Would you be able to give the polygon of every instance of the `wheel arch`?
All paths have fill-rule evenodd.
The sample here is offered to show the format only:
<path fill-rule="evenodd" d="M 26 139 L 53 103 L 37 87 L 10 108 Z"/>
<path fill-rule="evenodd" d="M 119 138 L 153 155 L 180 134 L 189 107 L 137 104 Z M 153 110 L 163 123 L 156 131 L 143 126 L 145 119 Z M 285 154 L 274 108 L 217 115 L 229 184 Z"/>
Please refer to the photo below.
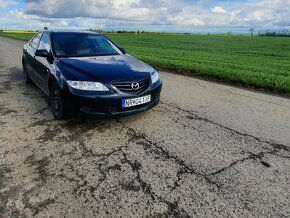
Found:
<path fill-rule="evenodd" d="M 23 55 L 22 57 L 22 65 L 23 67 L 25 63 L 25 59 Z"/>
<path fill-rule="evenodd" d="M 59 78 L 58 78 L 54 75 L 53 74 L 49 74 L 48 76 L 47 83 L 48 95 L 50 92 L 50 88 L 52 83 L 55 82 L 60 88 L 63 93 L 65 92 L 65 83 L 63 79 Z"/>
<path fill-rule="evenodd" d="M 58 85 L 58 82 L 56 78 L 52 75 L 51 74 L 48 78 L 47 82 L 48 92 L 50 92 L 50 88 L 53 82 L 57 83 Z"/>

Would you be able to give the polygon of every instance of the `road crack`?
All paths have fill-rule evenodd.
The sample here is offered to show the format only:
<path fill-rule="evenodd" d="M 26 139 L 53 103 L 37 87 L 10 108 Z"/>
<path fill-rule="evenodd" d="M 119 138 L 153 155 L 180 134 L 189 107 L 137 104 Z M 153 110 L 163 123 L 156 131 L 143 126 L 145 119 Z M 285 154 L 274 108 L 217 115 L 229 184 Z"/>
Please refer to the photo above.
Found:
<path fill-rule="evenodd" d="M 288 152 L 290 151 L 290 147 L 286 145 L 281 144 L 272 142 L 265 140 L 261 139 L 258 137 L 245 133 L 240 132 L 234 129 L 230 128 L 226 126 L 211 120 L 207 118 L 196 115 L 196 112 L 190 111 L 191 110 L 186 110 L 180 107 L 173 104 L 168 103 L 164 102 L 161 102 L 161 104 L 166 105 L 170 107 L 172 107 L 189 115 L 189 116 L 186 117 L 191 120 L 200 120 L 205 122 L 210 123 L 214 125 L 227 130 L 233 133 L 246 137 L 251 138 L 259 142 L 260 143 L 264 143 L 269 145 L 274 148 L 279 150 L 283 150 Z"/>

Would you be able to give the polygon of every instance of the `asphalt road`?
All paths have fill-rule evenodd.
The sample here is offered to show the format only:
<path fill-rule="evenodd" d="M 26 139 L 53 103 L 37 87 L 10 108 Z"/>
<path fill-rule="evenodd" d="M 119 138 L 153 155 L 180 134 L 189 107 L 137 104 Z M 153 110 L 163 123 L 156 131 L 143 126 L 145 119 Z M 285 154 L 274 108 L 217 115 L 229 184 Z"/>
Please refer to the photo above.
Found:
<path fill-rule="evenodd" d="M 161 103 L 151 111 L 125 118 L 89 121 L 74 119 L 63 121 L 55 121 L 50 112 L 47 99 L 34 85 L 26 85 L 22 79 L 21 56 L 23 42 L 0 38 L 0 200 L 0 217 L 188 217 L 290 217 L 290 99 L 251 91 L 201 80 L 162 72 L 161 76 L 164 82 L 164 86 Z"/>

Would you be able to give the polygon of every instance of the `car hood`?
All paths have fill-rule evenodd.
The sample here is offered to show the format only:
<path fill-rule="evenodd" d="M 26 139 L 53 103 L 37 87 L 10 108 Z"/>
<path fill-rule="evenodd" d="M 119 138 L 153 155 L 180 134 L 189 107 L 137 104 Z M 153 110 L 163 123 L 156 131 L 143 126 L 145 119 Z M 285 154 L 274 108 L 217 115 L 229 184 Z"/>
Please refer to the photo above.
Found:
<path fill-rule="evenodd" d="M 64 77 L 68 80 L 96 81 L 105 82 L 111 81 L 134 80 L 140 78 L 149 77 L 150 73 L 154 71 L 154 69 L 148 65 L 144 63 L 129 55 L 116 55 L 114 56 L 83 57 L 65 58 L 59 58 L 57 61 L 57 66 L 60 70 Z"/>

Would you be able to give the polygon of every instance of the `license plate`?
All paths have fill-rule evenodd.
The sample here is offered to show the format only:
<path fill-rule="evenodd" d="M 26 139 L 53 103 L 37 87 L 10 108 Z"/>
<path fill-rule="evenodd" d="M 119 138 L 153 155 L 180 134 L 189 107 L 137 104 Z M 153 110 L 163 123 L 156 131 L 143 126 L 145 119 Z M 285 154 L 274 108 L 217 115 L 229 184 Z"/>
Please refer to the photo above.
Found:
<path fill-rule="evenodd" d="M 145 96 L 131 99 L 122 99 L 122 108 L 126 108 L 135 106 L 145 104 L 151 101 L 151 95 L 149 95 Z"/>

